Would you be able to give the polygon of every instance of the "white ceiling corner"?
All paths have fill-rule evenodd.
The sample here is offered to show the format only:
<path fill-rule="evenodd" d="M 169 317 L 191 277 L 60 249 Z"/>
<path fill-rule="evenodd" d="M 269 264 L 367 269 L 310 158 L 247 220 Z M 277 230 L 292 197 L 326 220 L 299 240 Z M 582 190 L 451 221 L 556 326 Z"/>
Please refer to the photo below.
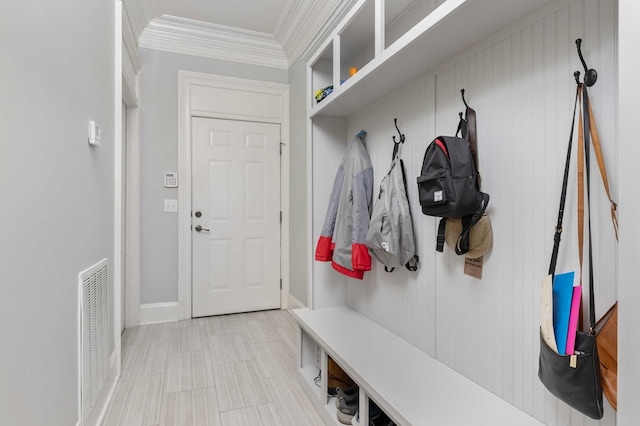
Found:
<path fill-rule="evenodd" d="M 138 40 L 140 36 L 152 18 L 151 12 L 147 0 L 123 0 L 124 11 L 124 15 L 126 18 L 136 40 Z"/>
<path fill-rule="evenodd" d="M 139 43 L 140 47 L 148 48 L 243 63 L 288 69 L 288 62 L 280 44 L 273 36 L 269 34 L 219 25 L 178 17 L 164 15 L 152 20 L 142 34 Z"/>
<path fill-rule="evenodd" d="M 139 34 L 139 46 L 152 49 L 257 65 L 286 69 L 309 49 L 309 44 L 322 42 L 353 4 L 357 0 L 288 0 L 284 6 L 272 34 L 169 15 L 159 15 L 161 9 L 156 0 L 124 0 L 127 9 L 131 14 L 131 23 L 134 33 Z M 141 24 L 144 30 L 137 33 Z M 322 40 L 317 40 L 320 35 Z"/>

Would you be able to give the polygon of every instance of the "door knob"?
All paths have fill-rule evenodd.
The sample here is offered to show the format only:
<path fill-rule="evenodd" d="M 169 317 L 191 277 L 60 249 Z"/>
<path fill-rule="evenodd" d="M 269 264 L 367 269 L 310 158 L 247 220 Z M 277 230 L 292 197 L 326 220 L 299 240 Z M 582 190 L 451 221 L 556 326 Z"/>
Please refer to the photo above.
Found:
<path fill-rule="evenodd" d="M 196 224 L 195 229 L 197 232 L 201 232 L 205 231 L 208 232 L 211 230 L 202 227 L 201 225 L 197 225 Z"/>

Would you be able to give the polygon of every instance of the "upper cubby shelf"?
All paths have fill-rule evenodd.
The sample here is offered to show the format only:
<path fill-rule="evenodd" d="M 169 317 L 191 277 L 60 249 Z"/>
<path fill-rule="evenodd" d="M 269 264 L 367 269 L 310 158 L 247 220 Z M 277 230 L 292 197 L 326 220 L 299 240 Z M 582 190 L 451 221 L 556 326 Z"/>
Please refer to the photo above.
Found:
<path fill-rule="evenodd" d="M 500 29 L 544 4 L 547 0 L 385 0 L 361 0 L 354 7 L 353 13 L 348 14 L 310 63 L 312 87 L 313 92 L 333 84 L 333 92 L 318 103 L 313 98 L 309 110 L 309 117 L 322 116 L 346 117 L 396 89 Z M 350 76 L 350 68 L 356 68 L 357 72 Z"/>

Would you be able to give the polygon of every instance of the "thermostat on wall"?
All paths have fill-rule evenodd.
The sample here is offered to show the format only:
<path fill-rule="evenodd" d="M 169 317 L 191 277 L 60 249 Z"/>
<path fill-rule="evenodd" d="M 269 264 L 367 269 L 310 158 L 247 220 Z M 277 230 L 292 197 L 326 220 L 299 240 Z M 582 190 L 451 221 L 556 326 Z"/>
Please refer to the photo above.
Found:
<path fill-rule="evenodd" d="M 164 175 L 164 187 L 169 188 L 175 188 L 178 186 L 177 179 L 177 173 L 175 172 L 165 172 Z"/>
<path fill-rule="evenodd" d="M 89 124 L 88 137 L 88 141 L 91 146 L 97 147 L 101 147 L 101 130 L 99 125 L 94 121 L 90 121 Z"/>

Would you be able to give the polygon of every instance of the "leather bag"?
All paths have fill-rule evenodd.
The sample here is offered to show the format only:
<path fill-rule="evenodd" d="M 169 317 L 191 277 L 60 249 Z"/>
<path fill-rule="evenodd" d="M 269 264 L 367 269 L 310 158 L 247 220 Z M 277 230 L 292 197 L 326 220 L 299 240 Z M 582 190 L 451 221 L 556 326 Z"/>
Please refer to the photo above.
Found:
<path fill-rule="evenodd" d="M 596 325 L 596 344 L 598 349 L 600 365 L 601 379 L 603 391 L 606 398 L 613 408 L 617 411 L 617 344 L 618 322 L 618 305 L 616 302 L 604 316 L 600 319 Z"/>
<path fill-rule="evenodd" d="M 541 331 L 540 338 L 540 349 L 538 377 L 548 390 L 555 396 L 580 412 L 594 419 L 601 419 L 603 415 L 603 395 L 601 383 L 598 350 L 596 343 L 596 330 L 592 251 L 591 225 L 590 214 L 588 218 L 589 260 L 589 330 L 577 332 L 574 354 L 561 355 L 554 351 L 545 341 Z M 580 285 L 582 281 L 582 251 L 584 223 L 583 176 L 586 167 L 587 209 L 590 208 L 589 138 L 583 135 L 589 135 L 588 120 L 585 120 L 585 132 L 582 128 L 582 112 L 579 119 L 578 161 L 578 218 L 580 270 Z M 584 93 L 584 102 L 585 116 L 588 116 L 588 96 L 582 84 L 578 84 L 564 173 L 558 219 L 549 271 L 549 275 L 553 276 L 555 272 L 562 229 L 562 222 L 565 204 L 576 110 L 581 93 Z"/>
<path fill-rule="evenodd" d="M 350 387 L 354 385 L 355 383 L 334 360 L 330 357 L 328 357 L 328 387 L 331 389 L 342 388 L 342 389 Z"/>

